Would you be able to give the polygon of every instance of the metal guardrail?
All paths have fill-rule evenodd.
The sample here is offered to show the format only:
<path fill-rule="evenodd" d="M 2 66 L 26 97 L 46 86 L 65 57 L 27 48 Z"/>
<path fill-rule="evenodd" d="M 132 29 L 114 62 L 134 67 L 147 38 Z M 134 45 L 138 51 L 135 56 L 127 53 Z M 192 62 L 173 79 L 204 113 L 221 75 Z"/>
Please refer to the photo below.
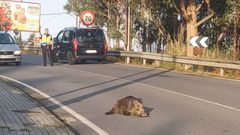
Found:
<path fill-rule="evenodd" d="M 109 53 L 108 51 L 108 56 L 121 57 L 126 57 L 127 59 L 127 63 L 130 63 L 130 59 L 131 57 L 144 59 L 143 60 L 143 65 L 146 65 L 146 59 L 155 60 L 157 66 L 161 65 L 159 61 L 164 61 L 176 63 L 186 64 L 185 69 L 186 71 L 188 68 L 187 64 L 188 65 L 196 65 L 210 67 L 220 68 L 220 76 L 224 76 L 224 69 L 240 70 L 240 61 L 226 61 L 212 60 L 196 58 L 182 57 L 176 56 L 172 56 L 160 54 L 148 53 L 143 52 L 141 53 L 130 52 L 122 51 L 110 51 Z"/>
<path fill-rule="evenodd" d="M 142 58 L 143 60 L 143 65 L 144 63 L 144 59 L 148 59 L 160 61 L 166 61 L 170 62 L 186 64 L 193 65 L 205 66 L 212 67 L 216 67 L 220 68 L 229 69 L 240 70 L 240 61 L 226 61 L 212 60 L 196 58 L 182 57 L 176 56 L 172 56 L 160 54 L 148 53 L 143 53 L 145 52 L 140 53 L 121 51 L 110 51 L 109 53 L 108 51 L 108 56 L 112 56 L 127 57 Z"/>
<path fill-rule="evenodd" d="M 19 46 L 21 50 L 25 51 L 36 52 L 38 54 L 40 54 L 41 50 L 42 51 L 41 47 L 29 46 Z"/>
<path fill-rule="evenodd" d="M 159 61 L 165 61 L 169 62 L 178 63 L 189 65 L 196 65 L 203 66 L 220 68 L 220 75 L 223 76 L 224 74 L 224 69 L 227 69 L 240 70 L 240 61 L 225 61 L 213 60 L 198 58 L 191 58 L 187 57 L 173 56 L 160 54 L 141 52 L 141 53 L 122 51 L 110 51 L 106 54 L 109 56 L 116 57 L 126 57 L 127 59 L 127 63 L 130 63 L 130 58 L 139 58 L 143 59 L 143 65 L 146 65 L 146 59 L 155 60 L 158 65 L 159 63 Z M 41 49 L 40 47 L 20 47 L 24 50 L 31 51 L 35 51 L 39 53 L 40 53 Z"/>

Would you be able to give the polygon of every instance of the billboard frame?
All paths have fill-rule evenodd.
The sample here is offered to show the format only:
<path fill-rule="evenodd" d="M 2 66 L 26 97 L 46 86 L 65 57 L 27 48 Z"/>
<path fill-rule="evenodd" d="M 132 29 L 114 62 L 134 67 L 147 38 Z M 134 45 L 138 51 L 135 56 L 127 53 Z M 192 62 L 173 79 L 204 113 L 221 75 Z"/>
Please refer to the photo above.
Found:
<path fill-rule="evenodd" d="M 39 21 L 38 22 L 39 26 L 38 31 L 30 30 L 24 30 L 12 29 L 13 28 L 9 29 L 13 31 L 16 30 L 23 32 L 40 32 L 41 30 L 41 4 L 40 3 L 30 2 L 26 2 L 22 0 L 21 1 L 13 0 L 0 0 L 0 2 L 4 2 L 4 1 L 8 2 L 12 2 L 25 3 L 34 4 L 39 5 L 39 20 L 38 18 Z"/>

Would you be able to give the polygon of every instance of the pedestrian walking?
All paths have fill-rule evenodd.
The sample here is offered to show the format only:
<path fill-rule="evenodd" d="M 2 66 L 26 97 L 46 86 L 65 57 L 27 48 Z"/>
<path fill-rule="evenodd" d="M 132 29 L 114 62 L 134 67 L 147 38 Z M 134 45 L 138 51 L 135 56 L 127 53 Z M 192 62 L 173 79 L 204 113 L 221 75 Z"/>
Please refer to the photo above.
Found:
<path fill-rule="evenodd" d="M 47 66 L 47 56 L 49 59 L 50 65 L 53 66 L 52 53 L 52 37 L 49 33 L 49 32 L 48 28 L 45 28 L 45 32 L 44 33 L 41 37 L 41 45 L 43 56 L 43 66 Z"/>

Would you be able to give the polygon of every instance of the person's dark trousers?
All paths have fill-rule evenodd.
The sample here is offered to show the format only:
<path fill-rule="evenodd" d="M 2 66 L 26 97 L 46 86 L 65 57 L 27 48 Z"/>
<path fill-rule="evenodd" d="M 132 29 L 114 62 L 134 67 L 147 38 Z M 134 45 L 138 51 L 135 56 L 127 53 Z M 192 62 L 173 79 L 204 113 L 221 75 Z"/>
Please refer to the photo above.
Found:
<path fill-rule="evenodd" d="M 52 67 L 53 65 L 53 60 L 52 62 L 51 51 L 50 53 L 51 49 L 49 46 L 42 46 L 43 60 L 43 66 L 46 66 L 47 64 L 47 58 L 48 56 L 49 60 L 50 63 Z"/>
<path fill-rule="evenodd" d="M 53 55 L 51 45 L 47 46 L 48 50 L 47 48 L 48 52 L 47 50 L 48 54 L 49 61 L 51 65 L 52 67 L 53 65 Z"/>
<path fill-rule="evenodd" d="M 54 59 L 55 59 L 54 55 L 54 51 L 52 45 L 49 45 L 49 50 L 51 58 L 52 63 L 54 63 Z"/>

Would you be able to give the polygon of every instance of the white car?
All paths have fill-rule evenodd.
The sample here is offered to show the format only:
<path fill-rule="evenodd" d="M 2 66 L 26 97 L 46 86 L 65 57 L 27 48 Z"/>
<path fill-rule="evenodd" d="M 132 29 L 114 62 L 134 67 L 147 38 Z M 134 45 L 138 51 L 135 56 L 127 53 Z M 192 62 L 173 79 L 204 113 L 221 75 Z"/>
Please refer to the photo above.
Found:
<path fill-rule="evenodd" d="M 22 65 L 21 64 L 21 51 L 14 39 L 13 39 L 11 35 L 5 32 L 0 32 L 0 63 L 14 63 L 18 66 Z"/>

